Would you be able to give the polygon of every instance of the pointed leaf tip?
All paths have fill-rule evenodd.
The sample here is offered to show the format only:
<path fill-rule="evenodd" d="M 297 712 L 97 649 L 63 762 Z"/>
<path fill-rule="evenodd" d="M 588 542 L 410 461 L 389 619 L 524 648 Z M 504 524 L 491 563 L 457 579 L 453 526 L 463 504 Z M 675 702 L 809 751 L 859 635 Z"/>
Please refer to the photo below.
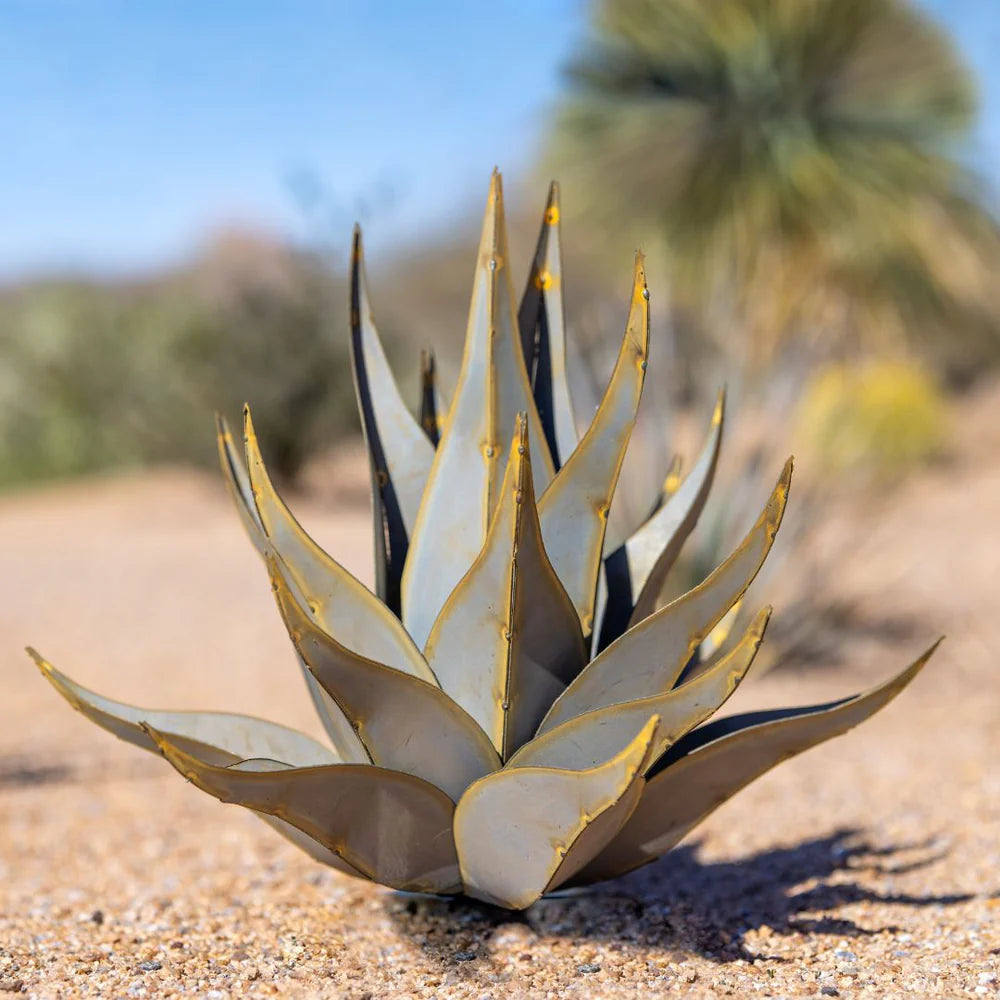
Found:
<path fill-rule="evenodd" d="M 501 173 L 495 167 L 490 180 L 487 204 L 487 211 L 503 217 L 503 185 Z"/>
<path fill-rule="evenodd" d="M 635 421 L 645 379 L 649 341 L 649 309 L 640 293 L 641 273 L 638 260 L 633 293 L 617 359 L 606 389 L 588 429 L 539 501 L 543 535 L 552 564 L 577 608 L 584 634 L 589 636 L 594 626 L 597 588 L 609 511 Z"/>
<path fill-rule="evenodd" d="M 25 651 L 44 675 L 49 676 L 53 669 L 51 664 L 32 646 L 26 646 Z"/>
<path fill-rule="evenodd" d="M 716 403 L 712 418 L 712 427 L 721 426 L 724 420 L 727 397 L 727 388 L 724 384 L 718 391 Z"/>
<path fill-rule="evenodd" d="M 350 271 L 350 352 L 354 385 L 363 434 L 369 458 L 372 498 L 376 592 L 396 615 L 401 609 L 401 577 L 421 498 L 434 457 L 434 446 L 427 433 L 428 429 L 414 418 L 400 391 L 379 336 L 370 300 L 359 231 Z M 427 396 L 427 374 L 425 370 L 421 396 Z"/>
<path fill-rule="evenodd" d="M 550 184 L 548 193 L 544 220 L 547 225 L 552 226 L 559 224 L 561 214 L 559 186 L 557 181 L 553 180 Z"/>
<path fill-rule="evenodd" d="M 540 417 L 547 446 L 557 470 L 569 456 L 579 441 L 568 383 L 559 220 L 558 185 L 553 181 L 549 191 L 526 285 L 518 310 L 518 325 L 523 354 L 534 400 Z"/>
<path fill-rule="evenodd" d="M 388 607 L 316 543 L 300 525 L 273 486 L 262 459 L 252 424 L 247 420 L 245 434 L 248 473 L 254 500 L 268 543 L 278 557 L 278 567 L 283 578 L 310 609 L 311 616 L 324 631 L 353 652 L 434 683 L 433 676 L 412 639 Z"/>
<path fill-rule="evenodd" d="M 552 479 L 554 468 L 530 385 L 521 342 L 517 316 L 513 313 L 513 291 L 507 259 L 507 245 L 498 174 L 493 178 L 478 249 L 462 363 L 454 394 L 420 504 L 401 581 L 402 620 L 418 645 L 425 644 L 438 614 L 481 551 L 499 498 L 499 489 L 516 414 L 527 409 L 535 451 L 534 484 L 540 494 Z"/>

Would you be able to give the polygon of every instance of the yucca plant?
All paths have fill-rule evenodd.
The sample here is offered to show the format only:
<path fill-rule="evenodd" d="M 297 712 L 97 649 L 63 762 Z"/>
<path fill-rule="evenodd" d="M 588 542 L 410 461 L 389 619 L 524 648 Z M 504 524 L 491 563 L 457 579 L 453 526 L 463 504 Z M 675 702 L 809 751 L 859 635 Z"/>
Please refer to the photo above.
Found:
<path fill-rule="evenodd" d="M 219 423 L 220 458 L 243 521 L 268 568 L 273 590 L 331 745 L 268 721 L 227 714 L 151 711 L 113 702 L 76 684 L 33 653 L 48 679 L 84 715 L 127 741 L 161 755 L 203 791 L 253 810 L 316 858 L 346 873 L 402 889 L 471 896 L 503 907 L 524 908 L 549 891 L 617 876 L 661 856 L 719 804 L 776 763 L 855 725 L 891 700 L 920 670 L 929 652 L 894 679 L 865 693 L 828 704 L 709 720 L 747 674 L 771 613 L 763 608 L 731 648 L 692 669 L 692 655 L 747 589 L 770 549 L 785 506 L 791 470 L 788 462 L 759 518 L 739 547 L 699 587 L 655 611 L 659 585 L 704 504 L 716 465 L 723 420 L 721 399 L 704 449 L 686 478 L 624 543 L 605 553 L 606 520 L 640 396 L 647 364 L 649 303 L 641 255 L 637 255 L 625 334 L 606 392 L 586 432 L 579 438 L 566 381 L 557 191 L 550 194 L 526 293 L 516 313 L 506 245 L 500 177 L 493 176 L 477 259 L 469 322 L 459 380 L 443 423 L 431 363 L 424 366 L 423 414 L 411 416 L 391 375 L 372 318 L 357 232 L 352 267 L 353 370 L 372 471 L 377 597 L 310 539 L 277 494 L 265 469 L 248 410 L 244 417 L 245 464 L 225 423 Z"/>

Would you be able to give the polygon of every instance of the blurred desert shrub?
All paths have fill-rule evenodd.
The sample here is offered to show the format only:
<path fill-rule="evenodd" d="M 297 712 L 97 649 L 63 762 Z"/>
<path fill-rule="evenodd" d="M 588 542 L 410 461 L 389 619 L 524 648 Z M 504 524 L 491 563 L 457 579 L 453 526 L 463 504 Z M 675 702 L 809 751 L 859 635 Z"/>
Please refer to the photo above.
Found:
<path fill-rule="evenodd" d="M 993 275 L 1000 257 L 1000 235 L 977 184 L 961 163 L 976 112 L 974 80 L 947 34 L 908 0 L 595 0 L 586 42 L 568 69 L 568 92 L 556 112 L 544 167 L 563 181 L 565 216 L 599 253 L 640 243 L 649 251 L 653 277 L 670 283 L 681 361 L 698 379 L 708 356 L 725 357 L 739 377 L 755 367 L 765 381 L 788 349 L 820 359 L 850 356 L 860 347 L 873 351 L 913 347 L 958 377 L 1000 358 L 1000 312 Z"/>
<path fill-rule="evenodd" d="M 947 403 L 935 382 L 922 367 L 906 361 L 876 361 L 859 366 L 831 365 L 818 370 L 805 388 L 796 421 L 798 434 L 811 465 L 821 467 L 825 473 L 861 475 L 882 480 L 896 478 L 942 453 L 947 429 Z"/>
<path fill-rule="evenodd" d="M 307 458 L 354 424 L 354 402 L 348 363 L 345 290 L 321 259 L 245 234 L 232 233 L 218 239 L 202 257 L 189 266 L 154 280 L 129 283 L 49 282 L 14 289 L 0 295 L 0 485 L 158 461 L 215 463 L 213 412 L 222 411 L 239 428 L 243 401 L 252 403 L 266 453 L 280 478 L 293 479 Z"/>

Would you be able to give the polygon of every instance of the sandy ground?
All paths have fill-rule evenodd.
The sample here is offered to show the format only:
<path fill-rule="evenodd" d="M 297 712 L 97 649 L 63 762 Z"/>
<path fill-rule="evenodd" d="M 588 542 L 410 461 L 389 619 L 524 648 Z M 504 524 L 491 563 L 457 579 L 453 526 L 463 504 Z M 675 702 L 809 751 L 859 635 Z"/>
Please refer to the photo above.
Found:
<path fill-rule="evenodd" d="M 361 884 L 317 866 L 243 811 L 223 806 L 184 783 L 164 763 L 116 742 L 67 709 L 20 651 L 27 641 L 83 683 L 133 702 L 162 707 L 212 707 L 261 714 L 319 733 L 261 568 L 215 479 L 167 470 L 0 498 L 0 991 L 38 996 L 253 995 L 375 997 L 920 996 L 992 996 L 1000 989 L 1000 702 L 997 692 L 1000 442 L 996 392 L 970 404 L 958 428 L 954 458 L 894 494 L 857 499 L 818 530 L 812 543 L 831 568 L 824 589 L 856 610 L 843 625 L 842 661 L 771 673 L 743 687 L 740 706 L 813 701 L 863 687 L 903 666 L 943 631 L 950 637 L 925 674 L 886 711 L 854 732 L 778 768 L 717 812 L 688 843 L 655 866 L 586 895 L 543 901 L 519 916 L 462 903 L 410 897 Z M 346 488 L 339 511 L 302 499 L 296 506 L 307 526 L 351 568 L 368 577 L 368 513 L 356 500 L 364 472 L 349 462 L 334 478 Z"/>

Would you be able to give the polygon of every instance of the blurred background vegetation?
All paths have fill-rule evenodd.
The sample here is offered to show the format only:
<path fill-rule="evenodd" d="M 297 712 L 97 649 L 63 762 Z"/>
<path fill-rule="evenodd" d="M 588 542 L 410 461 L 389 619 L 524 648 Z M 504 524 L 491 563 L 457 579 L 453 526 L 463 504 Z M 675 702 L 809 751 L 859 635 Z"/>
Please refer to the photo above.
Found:
<path fill-rule="evenodd" d="M 637 433 L 641 455 L 627 471 L 623 506 L 644 510 L 672 456 L 673 431 L 694 441 L 719 385 L 727 382 L 742 425 L 726 495 L 777 467 L 771 456 L 801 442 L 817 481 L 854 476 L 888 482 L 943 454 L 949 398 L 995 367 L 1000 356 L 1000 303 L 993 275 L 1000 260 L 1000 232 L 983 184 L 965 156 L 976 119 L 976 84 L 957 47 L 938 24 L 906 0 L 599 0 L 589 6 L 583 40 L 575 46 L 536 157 L 510 184 L 514 257 L 525 269 L 547 178 L 562 181 L 567 307 L 574 346 L 570 364 L 583 403 L 597 400 L 611 363 L 623 312 L 631 251 L 639 243 L 648 251 L 659 356 Z M 270 459 L 285 482 L 294 482 L 308 460 L 357 428 L 347 357 L 345 265 L 326 245 L 345 231 L 291 242 L 244 229 L 221 232 L 189 262 L 145 277 L 93 280 L 53 276 L 0 288 L 0 487 L 164 460 L 213 464 L 212 411 L 236 417 L 244 399 L 254 404 Z M 401 383 L 416 399 L 416 352 L 425 345 L 436 348 L 445 385 L 454 377 L 464 323 L 478 206 L 470 204 L 468 222 L 370 262 L 376 315 L 401 366 Z M 719 546 L 741 528 L 719 511 L 709 519 Z M 693 575 L 713 559 L 702 552 Z"/>
<path fill-rule="evenodd" d="M 975 117 L 975 83 L 950 39 L 909 3 L 893 0 L 604 0 L 593 9 L 590 38 L 569 69 L 570 94 L 557 116 L 546 165 L 562 178 L 569 206 L 605 244 L 644 243 L 671 284 L 681 365 L 688 381 L 699 383 L 706 353 L 713 350 L 734 359 L 743 371 L 770 370 L 793 351 L 813 362 L 915 348 L 949 377 L 962 378 L 1000 347 L 992 269 L 998 249 L 996 222 L 984 209 L 979 185 L 959 159 Z"/>
<path fill-rule="evenodd" d="M 267 433 L 269 455 L 282 479 L 293 480 L 306 460 L 351 426 L 353 412 L 346 340 L 346 290 L 321 256 L 289 248 L 249 233 L 220 233 L 201 256 L 181 269 L 141 281 L 93 282 L 49 280 L 10 289 L 0 295 L 0 485 L 160 461 L 192 462 L 205 465 L 217 461 L 211 414 L 217 410 L 238 423 L 243 402 L 251 398 Z"/>

